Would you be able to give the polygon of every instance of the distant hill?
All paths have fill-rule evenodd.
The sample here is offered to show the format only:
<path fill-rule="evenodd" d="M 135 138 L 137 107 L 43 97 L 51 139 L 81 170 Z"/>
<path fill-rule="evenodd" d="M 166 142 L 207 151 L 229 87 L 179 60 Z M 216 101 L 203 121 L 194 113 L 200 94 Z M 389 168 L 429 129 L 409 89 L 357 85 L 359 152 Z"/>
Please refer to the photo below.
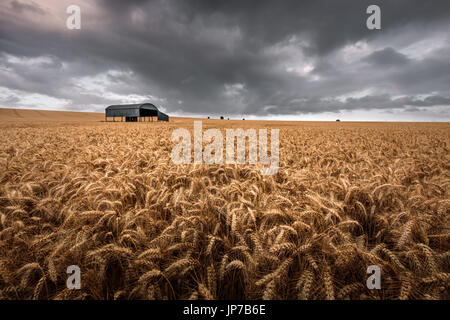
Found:
<path fill-rule="evenodd" d="M 100 121 L 104 119 L 104 113 L 84 112 L 62 111 L 35 110 L 25 109 L 18 109 L 0 108 L 0 121 L 14 122 L 19 121 L 27 121 L 25 122 L 34 121 L 40 121 L 38 122 L 47 121 Z"/>

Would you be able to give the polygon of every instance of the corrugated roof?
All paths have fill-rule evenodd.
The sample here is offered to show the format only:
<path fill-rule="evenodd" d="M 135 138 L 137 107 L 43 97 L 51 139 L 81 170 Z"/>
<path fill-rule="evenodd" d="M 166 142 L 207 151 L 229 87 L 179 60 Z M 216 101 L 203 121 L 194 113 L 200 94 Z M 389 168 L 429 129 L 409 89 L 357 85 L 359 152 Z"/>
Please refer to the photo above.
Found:
<path fill-rule="evenodd" d="M 111 110 L 128 109 L 132 109 L 139 108 L 139 109 L 143 107 L 148 108 L 154 109 L 158 110 L 157 107 L 150 103 L 144 103 L 142 104 L 134 104 L 116 105 L 112 105 L 107 107 L 106 110 Z"/>

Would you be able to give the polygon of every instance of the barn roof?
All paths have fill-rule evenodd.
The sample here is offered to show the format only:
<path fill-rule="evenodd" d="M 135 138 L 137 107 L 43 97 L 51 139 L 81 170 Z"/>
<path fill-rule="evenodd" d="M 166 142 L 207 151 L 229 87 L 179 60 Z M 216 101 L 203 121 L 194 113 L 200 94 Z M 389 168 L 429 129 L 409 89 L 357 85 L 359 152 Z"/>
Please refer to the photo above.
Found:
<path fill-rule="evenodd" d="M 142 104 L 132 104 L 116 105 L 112 105 L 107 107 L 106 110 L 111 110 L 130 109 L 143 109 L 141 108 L 153 110 L 158 110 L 158 108 L 154 105 L 150 103 L 144 103 Z"/>

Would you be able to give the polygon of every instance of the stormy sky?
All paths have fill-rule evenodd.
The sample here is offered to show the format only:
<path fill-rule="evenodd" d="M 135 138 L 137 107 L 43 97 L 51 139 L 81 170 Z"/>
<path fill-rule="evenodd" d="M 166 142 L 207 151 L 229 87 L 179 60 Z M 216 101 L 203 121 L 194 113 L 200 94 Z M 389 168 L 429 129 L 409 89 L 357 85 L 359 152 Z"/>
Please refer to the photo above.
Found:
<path fill-rule="evenodd" d="M 0 4 L 0 107 L 59 110 L 102 111 L 108 104 L 152 102 L 171 115 L 227 116 L 231 117 L 322 120 L 442 121 L 450 121 L 450 0 L 398 0 L 394 1 L 358 0 L 285 0 L 255 1 L 243 0 L 205 1 L 85 0 L 2 0 Z M 381 30 L 367 30 L 367 7 L 373 3 L 381 7 Z M 69 30 L 66 26 L 68 5 L 78 5 L 81 9 L 81 30 Z"/>

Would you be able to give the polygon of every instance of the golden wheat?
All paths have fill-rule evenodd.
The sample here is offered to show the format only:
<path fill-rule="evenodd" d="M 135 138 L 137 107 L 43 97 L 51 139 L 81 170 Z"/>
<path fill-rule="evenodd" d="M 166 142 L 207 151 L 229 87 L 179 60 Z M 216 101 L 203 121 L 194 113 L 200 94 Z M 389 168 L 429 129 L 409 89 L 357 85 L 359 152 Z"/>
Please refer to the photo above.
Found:
<path fill-rule="evenodd" d="M 0 299 L 449 299 L 450 285 L 450 159 L 449 154 L 450 128 L 448 124 L 307 123 L 204 120 L 204 127 L 280 128 L 280 169 L 274 176 L 261 176 L 258 165 L 174 165 L 170 159 L 172 130 L 181 126 L 192 129 L 192 120 L 176 120 L 168 123 L 90 123 L 17 125 L 0 123 L 3 137 L 0 147 Z M 374 264 L 382 269 L 382 290 L 370 290 L 366 288 L 367 267 Z M 81 290 L 66 289 L 66 268 L 78 264 L 82 273 Z"/>

